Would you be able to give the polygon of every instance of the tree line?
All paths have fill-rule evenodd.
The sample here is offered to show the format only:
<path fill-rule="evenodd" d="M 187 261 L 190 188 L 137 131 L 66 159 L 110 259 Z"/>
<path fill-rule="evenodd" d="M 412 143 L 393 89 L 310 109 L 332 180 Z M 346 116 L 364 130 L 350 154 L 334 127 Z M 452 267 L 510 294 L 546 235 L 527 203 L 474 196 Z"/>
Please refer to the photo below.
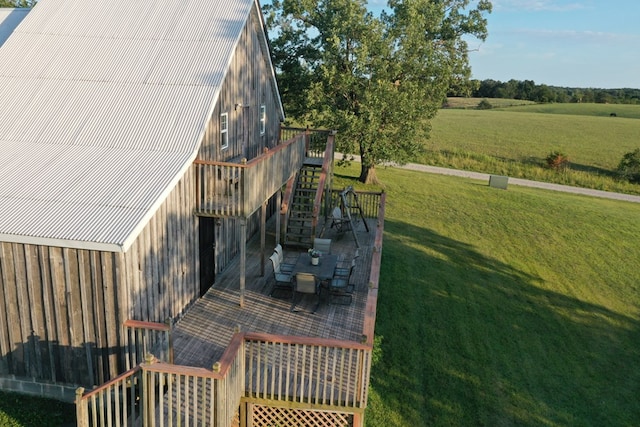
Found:
<path fill-rule="evenodd" d="M 531 80 L 522 81 L 513 79 L 506 82 L 502 82 L 498 80 L 486 79 L 488 80 L 472 80 L 470 96 L 481 98 L 519 99 L 541 103 L 601 103 L 624 104 L 640 104 L 640 89 L 625 88 L 615 89 L 579 88 L 551 86 L 543 84 L 537 84 Z M 470 93 L 456 93 L 452 91 L 448 96 L 464 96 Z"/>

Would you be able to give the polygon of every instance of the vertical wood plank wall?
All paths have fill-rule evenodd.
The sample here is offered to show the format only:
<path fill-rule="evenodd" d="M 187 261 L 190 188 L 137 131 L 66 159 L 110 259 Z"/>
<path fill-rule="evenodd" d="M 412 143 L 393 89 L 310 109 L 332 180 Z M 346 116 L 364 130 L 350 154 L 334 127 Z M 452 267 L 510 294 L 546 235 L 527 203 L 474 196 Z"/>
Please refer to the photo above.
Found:
<path fill-rule="evenodd" d="M 127 295 L 128 304 L 123 312 L 124 320 L 130 319 L 163 323 L 167 318 L 174 318 L 182 314 L 187 307 L 199 297 L 198 221 L 193 212 L 195 205 L 195 173 L 193 165 L 179 182 L 124 256 L 122 291 Z"/>
<path fill-rule="evenodd" d="M 239 161 L 242 156 L 243 128 L 243 114 L 249 114 L 248 129 L 249 144 L 248 151 L 248 160 L 261 154 L 263 149 L 275 146 L 278 141 L 280 124 L 283 119 L 278 104 L 278 96 L 274 83 L 271 79 L 271 70 L 268 60 L 269 54 L 258 35 L 262 30 L 255 4 L 249 19 L 243 30 L 238 46 L 223 83 L 217 104 L 212 113 L 198 156 L 200 160 L 219 161 Z M 215 273 L 221 272 L 240 251 L 240 220 L 236 218 L 222 218 L 215 231 Z M 222 150 L 220 146 L 220 117 L 221 113 L 227 113 L 229 122 L 229 148 Z M 260 217 L 258 213 L 251 216 L 247 221 L 247 236 L 251 236 L 260 229 Z M 265 134 L 260 136 L 259 127 L 260 105 L 265 105 L 267 115 Z M 266 215 L 272 215 L 276 210 L 274 201 L 270 201 Z M 249 108 L 240 107 L 236 109 L 236 104 L 241 104 Z"/>
<path fill-rule="evenodd" d="M 34 378 L 38 380 L 71 384 L 93 385 L 106 380 L 118 373 L 120 326 L 119 307 L 126 303 L 118 292 L 118 271 L 122 264 L 123 256 L 119 253 L 100 252 L 85 250 L 2 242 L 0 248 L 0 374 Z"/>
<path fill-rule="evenodd" d="M 127 253 L 118 253 L 11 243 L 0 243 L 0 375 L 12 375 L 44 381 L 91 386 L 105 382 L 123 371 L 125 336 L 122 332 L 122 323 L 129 318 L 159 322 L 178 315 L 199 296 L 197 240 L 197 219 L 193 214 L 195 191 L 195 174 L 191 171 L 182 178 Z"/>
<path fill-rule="evenodd" d="M 247 122 L 249 126 L 248 132 L 249 136 L 248 160 L 262 153 L 263 147 L 274 147 L 278 141 L 280 123 L 283 119 L 277 102 L 278 96 L 275 85 L 271 80 L 271 69 L 268 61 L 269 55 L 257 34 L 260 34 L 259 17 L 254 5 L 250 18 L 244 28 L 233 58 L 222 85 L 217 104 L 214 109 L 198 155 L 198 159 L 213 161 L 238 161 L 242 155 L 243 129 L 243 114 L 246 113 L 250 116 Z M 219 120 L 221 113 L 227 113 L 229 121 L 229 147 L 221 150 Z M 259 127 L 260 105 L 265 105 L 267 115 L 265 134 L 260 136 Z M 241 104 L 248 108 L 240 107 L 236 108 L 236 104 Z"/>

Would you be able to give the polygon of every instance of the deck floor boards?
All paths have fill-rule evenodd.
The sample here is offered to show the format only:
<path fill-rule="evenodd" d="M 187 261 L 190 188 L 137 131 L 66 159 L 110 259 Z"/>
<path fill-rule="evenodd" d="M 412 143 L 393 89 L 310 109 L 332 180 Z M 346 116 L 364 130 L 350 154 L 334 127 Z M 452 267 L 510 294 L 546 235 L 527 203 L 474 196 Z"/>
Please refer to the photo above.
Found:
<path fill-rule="evenodd" d="M 257 235 L 247 244 L 246 285 L 244 308 L 239 306 L 239 255 L 216 278 L 216 282 L 187 312 L 176 324 L 174 330 L 174 355 L 176 364 L 209 368 L 220 359 L 236 329 L 253 332 L 338 339 L 359 342 L 362 336 L 372 252 L 376 231 L 376 220 L 369 219 L 367 223 L 370 231 L 366 231 L 362 220 L 355 226 L 360 247 L 356 265 L 352 278 L 355 288 L 351 305 L 330 304 L 326 291 L 317 311 L 313 314 L 308 311 L 316 304 L 312 296 L 304 296 L 296 306 L 300 311 L 290 312 L 291 302 L 290 291 L 278 290 L 270 295 L 274 283 L 271 264 L 269 258 L 275 245 L 275 223 L 271 221 L 267 223 L 265 254 L 265 275 L 260 275 L 260 239 Z M 338 236 L 335 230 L 326 225 L 322 237 L 332 239 L 332 253 L 341 254 L 344 260 L 350 263 L 356 249 L 356 243 L 350 231 Z M 299 250 L 285 247 L 285 257 L 295 253 Z"/>

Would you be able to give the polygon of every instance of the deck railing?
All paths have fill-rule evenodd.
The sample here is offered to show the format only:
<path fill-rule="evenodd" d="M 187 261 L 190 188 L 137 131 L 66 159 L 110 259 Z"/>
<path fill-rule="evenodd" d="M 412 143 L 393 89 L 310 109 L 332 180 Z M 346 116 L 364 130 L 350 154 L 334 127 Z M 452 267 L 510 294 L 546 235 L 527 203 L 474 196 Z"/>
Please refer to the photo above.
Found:
<path fill-rule="evenodd" d="M 114 379 L 91 391 L 84 393 L 84 388 L 78 388 L 76 392 L 76 418 L 78 427 L 101 426 L 133 426 L 144 425 L 142 418 L 143 414 L 140 405 L 142 394 L 141 387 L 143 370 L 141 365 L 127 371 Z"/>
<path fill-rule="evenodd" d="M 159 362 L 150 355 L 144 363 L 96 389 L 85 394 L 82 388 L 78 389 L 76 402 L 78 426 L 148 426 L 201 425 L 230 427 L 235 419 L 242 400 L 267 404 L 276 402 L 313 409 L 351 411 L 361 413 L 366 406 L 372 345 L 345 341 L 251 333 L 236 333 L 220 361 L 211 369 L 181 366 Z"/>
<path fill-rule="evenodd" d="M 306 407 L 319 408 L 363 409 L 366 405 L 371 353 L 371 346 L 348 341 L 249 333 L 245 335 L 247 361 L 246 396 L 254 401 L 271 401 L 299 403 Z"/>
<path fill-rule="evenodd" d="M 145 361 L 146 354 L 152 354 L 162 361 L 172 364 L 174 360 L 171 327 L 169 319 L 166 323 L 145 322 L 129 319 L 123 323 L 126 338 L 126 369 L 130 369 Z"/>
<path fill-rule="evenodd" d="M 239 163 L 195 160 L 197 195 L 196 213 L 200 215 L 222 217 L 247 217 L 258 209 L 264 201 L 282 187 L 300 168 L 306 158 L 323 158 L 329 155 L 331 166 L 333 162 L 333 146 L 329 147 L 328 140 L 332 132 L 324 130 L 314 130 L 302 128 L 290 128 L 282 127 L 280 135 L 280 142 L 277 146 L 250 160 L 241 159 Z M 328 180 L 327 185 L 332 185 Z"/>
<path fill-rule="evenodd" d="M 231 427 L 244 393 L 245 374 L 244 337 L 240 334 L 236 334 L 227 348 L 221 360 L 210 369 L 182 366 L 159 362 L 152 355 L 147 355 L 145 362 L 97 388 L 85 394 L 83 387 L 77 390 L 76 404 L 77 422 L 78 427 L 99 426 L 103 427 L 122 426 L 140 426 L 144 427 L 201 425 L 220 427 Z"/>
<path fill-rule="evenodd" d="M 279 141 L 283 142 L 287 141 L 301 134 L 305 135 L 306 147 L 308 152 L 308 157 L 313 157 L 322 158 L 324 155 L 326 141 L 329 134 L 335 132 L 328 130 L 315 129 L 295 127 L 288 127 L 282 126 L 280 129 Z"/>
<path fill-rule="evenodd" d="M 378 218 L 381 202 L 381 198 L 384 193 L 376 192 L 356 191 L 358 202 L 365 218 Z M 341 190 L 332 189 L 331 192 L 328 203 L 330 208 L 336 206 L 340 206 L 340 196 Z"/>

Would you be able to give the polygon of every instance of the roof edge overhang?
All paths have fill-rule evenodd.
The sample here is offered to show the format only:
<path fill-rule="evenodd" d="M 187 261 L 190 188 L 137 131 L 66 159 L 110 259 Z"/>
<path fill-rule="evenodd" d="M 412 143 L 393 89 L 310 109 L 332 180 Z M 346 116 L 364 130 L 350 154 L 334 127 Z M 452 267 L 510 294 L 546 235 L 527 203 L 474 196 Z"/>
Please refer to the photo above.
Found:
<path fill-rule="evenodd" d="M 128 251 L 135 241 L 140 235 L 151 219 L 157 213 L 161 206 L 167 199 L 169 195 L 175 188 L 179 181 L 183 178 L 190 168 L 197 156 L 199 148 L 199 144 L 194 151 L 190 155 L 181 168 L 152 205 L 150 207 L 145 214 L 131 231 L 128 236 L 121 245 L 121 251 L 124 252 Z M 218 99 L 218 92 L 214 98 Z"/>
<path fill-rule="evenodd" d="M 122 245 L 111 243 L 107 243 L 73 240 L 69 240 L 54 238 L 27 236 L 8 234 L 0 234 L 0 243 L 10 243 L 31 245 L 40 246 L 46 246 L 94 251 L 109 252 L 124 252 Z"/>
<path fill-rule="evenodd" d="M 259 36 L 265 49 L 267 59 L 268 63 L 270 69 L 271 79 L 276 95 L 279 111 L 283 121 L 286 117 L 277 81 L 276 76 L 275 68 L 272 61 L 271 56 L 264 18 L 259 2 L 259 0 L 254 0 L 254 6 L 256 9 L 261 30 Z"/>
<path fill-rule="evenodd" d="M 179 182 L 185 175 L 193 163 L 197 156 L 198 150 L 196 149 L 189 157 L 182 167 L 174 177 L 164 191 L 149 208 L 133 229 L 129 232 L 128 236 L 122 243 L 114 242 L 99 242 L 76 240 L 48 237 L 9 234 L 5 233 L 0 233 L 0 244 L 5 242 L 10 243 L 35 245 L 97 251 L 108 252 L 117 252 L 122 253 L 127 252 L 155 214 Z"/>

